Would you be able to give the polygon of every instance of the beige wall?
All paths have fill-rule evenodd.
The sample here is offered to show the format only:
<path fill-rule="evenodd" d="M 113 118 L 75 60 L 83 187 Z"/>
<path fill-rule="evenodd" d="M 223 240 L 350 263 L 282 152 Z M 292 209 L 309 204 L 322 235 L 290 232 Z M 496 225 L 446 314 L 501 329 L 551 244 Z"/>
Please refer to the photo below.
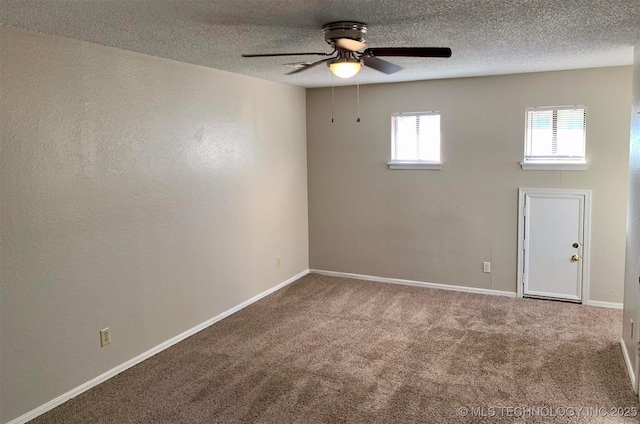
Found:
<path fill-rule="evenodd" d="M 147 350 L 284 281 L 308 268 L 305 90 L 121 50 L 1 26 L 1 297 L 1 422 L 15 418 Z M 99 347 L 99 329 L 111 327 L 113 343 L 104 349 Z M 275 257 L 282 257 L 282 267 L 276 270 Z"/>
<path fill-rule="evenodd" d="M 640 274 L 640 40 L 635 47 L 633 74 L 633 102 L 631 118 L 631 130 L 629 186 L 628 230 L 627 235 L 626 266 L 624 296 L 624 322 L 623 337 L 628 354 L 634 368 L 634 375 L 638 374 L 638 357 L 635 346 L 640 332 L 640 318 L 639 311 L 640 293 L 638 281 Z M 631 319 L 635 322 L 635 334 L 631 336 Z"/>
<path fill-rule="evenodd" d="M 331 89 L 313 89 L 307 91 L 307 135 L 309 192 L 310 268 L 516 292 L 517 255 L 517 187 L 593 189 L 590 299 L 598 301 L 622 302 L 623 294 L 629 139 L 629 116 L 632 67 L 617 67 L 570 71 L 362 86 L 361 91 L 361 123 L 356 123 L 356 87 L 337 88 L 335 93 L 335 123 L 331 125 Z M 518 163 L 522 160 L 525 106 L 584 104 L 588 107 L 587 157 L 591 165 L 588 171 L 522 171 Z M 443 169 L 439 171 L 413 170 L 388 170 L 386 163 L 390 158 L 390 119 L 392 112 L 439 110 L 441 115 Z M 492 261 L 492 274 L 482 273 L 482 261 Z"/>

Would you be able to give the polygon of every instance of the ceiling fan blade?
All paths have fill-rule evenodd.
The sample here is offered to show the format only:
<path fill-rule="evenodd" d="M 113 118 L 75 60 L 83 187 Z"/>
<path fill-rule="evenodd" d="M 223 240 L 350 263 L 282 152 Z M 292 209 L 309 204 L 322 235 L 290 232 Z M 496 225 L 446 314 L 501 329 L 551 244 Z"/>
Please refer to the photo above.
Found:
<path fill-rule="evenodd" d="M 242 57 L 248 57 L 246 58 L 255 57 L 268 57 L 289 56 L 293 56 L 312 55 L 327 56 L 333 53 L 276 53 L 274 54 L 243 54 Z"/>
<path fill-rule="evenodd" d="M 369 55 L 378 57 L 382 56 L 395 57 L 439 57 L 446 58 L 451 57 L 452 52 L 450 48 L 442 47 L 394 47 L 390 48 L 368 48 L 363 53 L 365 56 Z"/>
<path fill-rule="evenodd" d="M 302 72 L 308 69 L 333 59 L 333 57 L 329 57 L 331 58 L 324 59 L 307 65 L 294 70 L 287 73 L 284 75 L 290 75 Z"/>
<path fill-rule="evenodd" d="M 364 56 L 362 59 L 365 66 L 375 69 L 386 74 L 392 74 L 402 70 L 402 68 L 394 64 L 378 58 L 371 56 Z"/>
<path fill-rule="evenodd" d="M 366 47 L 366 43 L 351 39 L 347 38 L 340 38 L 335 40 L 336 47 L 354 52 L 364 49 Z"/>

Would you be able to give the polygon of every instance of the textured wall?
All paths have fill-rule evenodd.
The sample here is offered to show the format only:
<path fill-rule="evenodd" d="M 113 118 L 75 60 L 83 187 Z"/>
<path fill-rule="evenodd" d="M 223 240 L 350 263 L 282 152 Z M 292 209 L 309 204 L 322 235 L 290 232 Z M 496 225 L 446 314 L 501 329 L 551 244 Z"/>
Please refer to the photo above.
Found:
<path fill-rule="evenodd" d="M 305 96 L 303 89 L 72 40 L 1 27 L 1 296 L 1 422 L 6 422 L 34 408 L 182 332 L 266 290 L 308 268 Z M 111 327 L 113 343 L 104 349 L 99 347 L 99 329 Z M 282 267 L 276 270 L 275 257 L 282 257 Z"/>
<path fill-rule="evenodd" d="M 336 122 L 331 124 L 331 89 L 312 89 L 307 92 L 307 120 L 310 228 L 310 268 L 510 291 L 516 292 L 517 238 L 517 187 L 593 189 L 590 299 L 599 301 L 622 302 L 623 296 L 631 75 L 631 66 L 596 69 L 366 86 L 361 87 L 361 124 L 356 123 L 356 87 L 336 88 Z M 584 104 L 588 107 L 587 155 L 591 165 L 587 171 L 522 171 L 519 165 L 523 154 L 524 116 L 525 106 Z M 393 112 L 425 111 L 441 110 L 443 170 L 439 171 L 412 170 L 388 170 L 386 163 L 390 157 L 390 117 Z M 482 261 L 492 261 L 492 274 L 482 273 Z"/>
<path fill-rule="evenodd" d="M 631 123 L 630 163 L 629 176 L 629 198 L 628 219 L 624 306 L 624 323 L 623 338 L 636 375 L 638 375 L 639 359 L 635 347 L 640 331 L 640 287 L 638 279 L 640 275 L 640 40 L 635 47 L 633 74 L 633 101 Z M 631 335 L 631 319 L 635 322 L 634 336 Z"/>

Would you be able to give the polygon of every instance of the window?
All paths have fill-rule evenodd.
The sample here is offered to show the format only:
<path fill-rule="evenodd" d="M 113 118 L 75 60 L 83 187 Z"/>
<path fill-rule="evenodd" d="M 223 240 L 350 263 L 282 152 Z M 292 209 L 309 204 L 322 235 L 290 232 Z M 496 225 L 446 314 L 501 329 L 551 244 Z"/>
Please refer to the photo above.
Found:
<path fill-rule="evenodd" d="M 441 169 L 440 152 L 440 112 L 421 112 L 419 113 L 398 113 L 392 115 L 392 128 L 391 161 L 387 163 L 390 169 Z"/>
<path fill-rule="evenodd" d="M 525 169 L 563 169 L 567 170 L 578 169 L 586 169 L 585 155 L 586 145 L 586 127 L 585 116 L 586 108 L 582 106 L 564 106 L 560 107 L 532 107 L 526 109 L 525 134 L 525 146 L 524 161 L 521 165 Z"/>

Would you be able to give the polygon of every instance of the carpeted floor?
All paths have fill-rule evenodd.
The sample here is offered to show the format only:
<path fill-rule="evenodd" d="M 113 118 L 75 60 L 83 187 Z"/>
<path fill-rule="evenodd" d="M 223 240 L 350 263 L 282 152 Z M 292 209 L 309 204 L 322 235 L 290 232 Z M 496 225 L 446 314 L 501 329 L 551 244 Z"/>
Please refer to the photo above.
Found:
<path fill-rule="evenodd" d="M 640 405 L 631 387 L 619 344 L 622 315 L 620 311 L 555 302 L 480 295 L 336 278 L 311 274 L 32 421 L 36 423 L 490 423 L 540 422 L 637 423 L 639 418 L 621 418 L 613 415 L 640 413 Z"/>

